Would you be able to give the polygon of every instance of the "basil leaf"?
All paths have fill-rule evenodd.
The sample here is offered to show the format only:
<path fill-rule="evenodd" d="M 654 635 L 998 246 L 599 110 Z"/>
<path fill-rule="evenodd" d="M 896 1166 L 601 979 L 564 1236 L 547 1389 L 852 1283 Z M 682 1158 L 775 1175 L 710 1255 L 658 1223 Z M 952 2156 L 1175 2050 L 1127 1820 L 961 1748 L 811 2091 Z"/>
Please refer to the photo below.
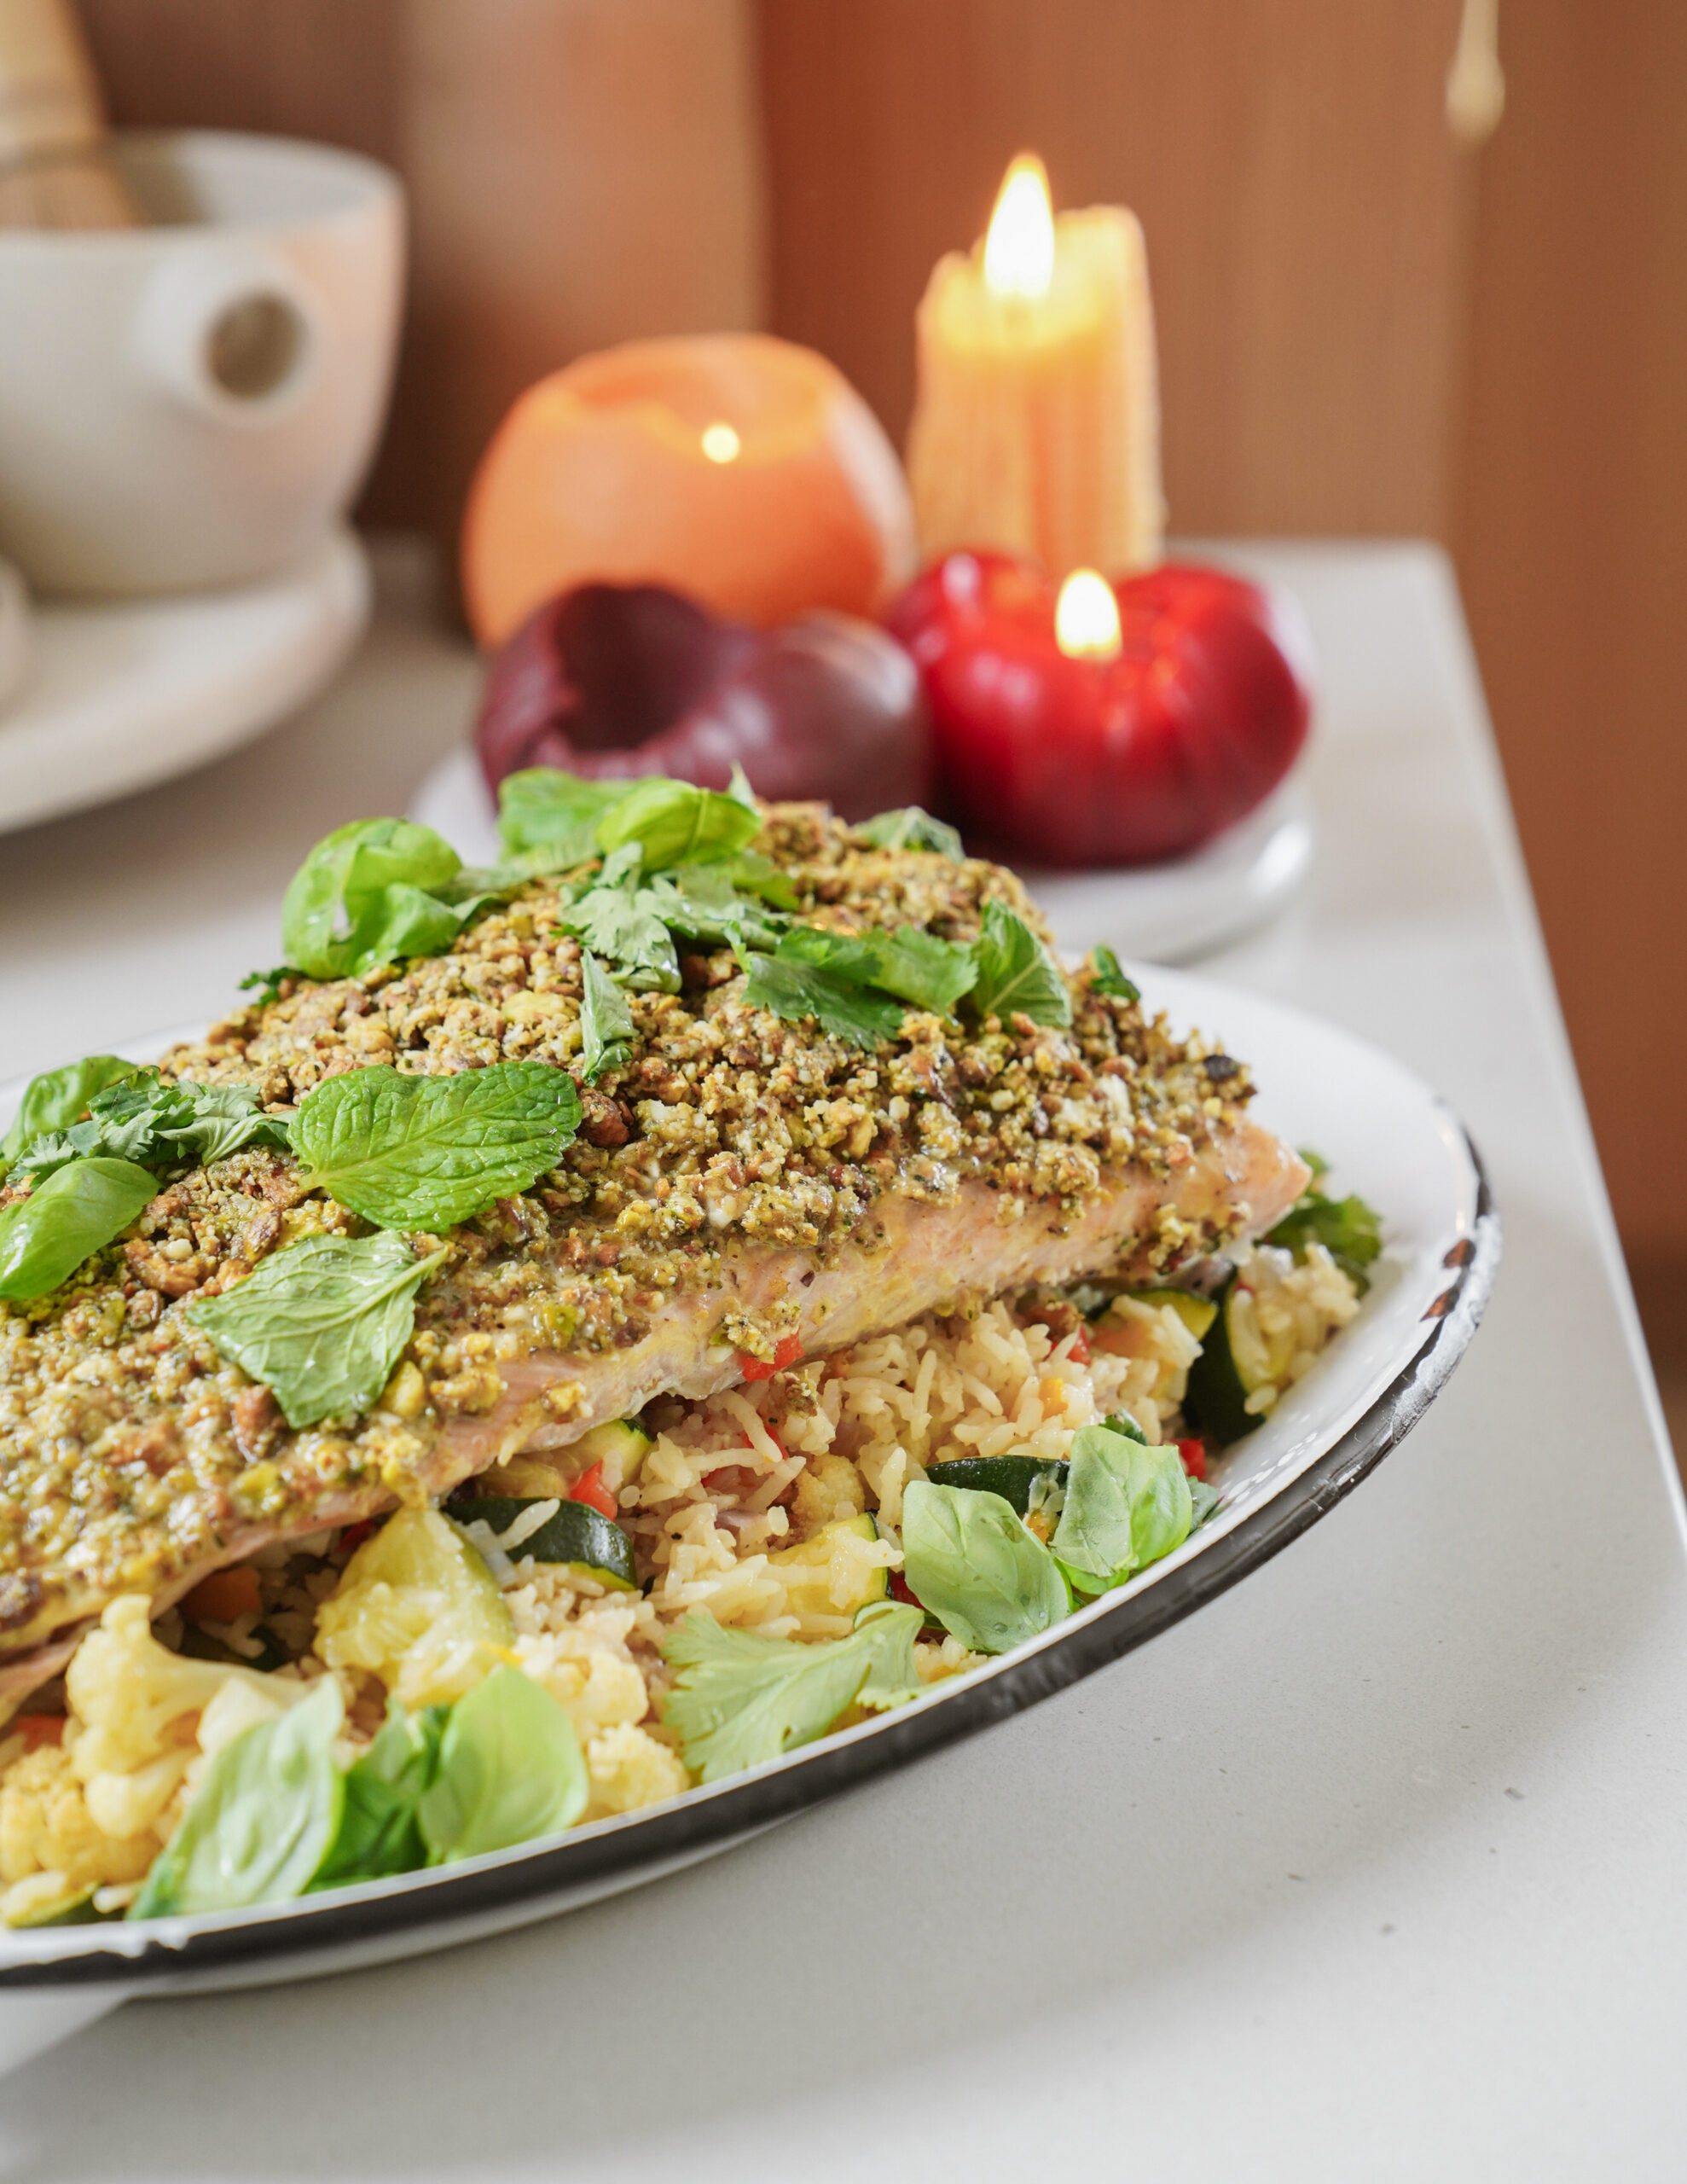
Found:
<path fill-rule="evenodd" d="M 223 1295 L 188 1306 L 188 1317 L 206 1333 L 220 1354 L 272 1389 L 290 1426 L 302 1428 L 329 1416 L 356 1415 L 369 1409 L 384 1386 L 414 1327 L 415 1294 L 421 1283 L 448 1255 L 444 1249 L 418 1260 L 400 1236 L 386 1231 L 362 1240 L 321 1234 L 304 1236 L 264 1258 L 249 1276 Z"/>
<path fill-rule="evenodd" d="M 438 952 L 449 945 L 484 899 L 455 904 L 449 892 L 462 868 L 455 851 L 433 830 L 406 820 L 376 818 L 354 822 L 334 831 L 315 846 L 289 885 L 283 902 L 281 941 L 289 962 L 310 978 L 348 978 L 403 957 Z"/>
<path fill-rule="evenodd" d="M 1362 1294 L 1369 1287 L 1369 1269 L 1382 1250 L 1381 1217 L 1356 1194 L 1336 1201 L 1315 1188 L 1309 1189 L 1264 1239 L 1267 1243 L 1290 1251 L 1303 1263 L 1309 1243 L 1322 1243 Z"/>
<path fill-rule="evenodd" d="M 744 767 L 735 759 L 732 765 L 727 796 L 752 812 L 758 811 L 755 793 Z"/>
<path fill-rule="evenodd" d="M 942 854 L 956 862 L 964 861 L 963 840 L 956 828 L 935 818 L 916 805 L 888 810 L 868 820 L 855 829 L 878 846 L 889 850 L 926 850 Z"/>
<path fill-rule="evenodd" d="M 1005 1024 L 1012 1014 L 1020 1012 L 1039 1025 L 1064 1028 L 1072 1021 L 1070 999 L 1061 972 L 1043 943 L 1023 920 L 994 899 L 985 905 L 981 933 L 972 950 L 979 971 L 970 1003 L 981 1019 L 994 1014 Z"/>
<path fill-rule="evenodd" d="M 428 1862 L 418 1821 L 420 1801 L 437 1775 L 440 1745 L 449 1709 L 433 1705 L 413 1715 L 392 1699 L 385 1722 L 367 1751 L 351 1767 L 345 1778 L 345 1799 L 339 1828 L 329 1852 L 310 1885 L 312 1891 L 418 1869 Z"/>
<path fill-rule="evenodd" d="M 760 829 L 759 815 L 733 798 L 660 776 L 640 781 L 598 821 L 597 842 L 606 854 L 635 840 L 641 845 L 646 871 L 728 857 L 745 847 Z"/>
<path fill-rule="evenodd" d="M 26 1087 L 11 1124 L 0 1142 L 0 1176 L 34 1138 L 64 1130 L 82 1118 L 93 1095 L 107 1087 L 135 1074 L 136 1065 L 112 1055 L 94 1055 L 35 1077 Z"/>
<path fill-rule="evenodd" d="M 744 849 L 731 862 L 728 868 L 733 886 L 780 910 L 795 911 L 799 899 L 793 882 L 781 867 L 759 851 Z"/>
<path fill-rule="evenodd" d="M 496 1199 L 525 1189 L 555 1165 L 577 1130 L 582 1111 L 577 1088 L 567 1072 L 544 1063 L 505 1063 L 444 1077 L 406 1075 L 385 1064 L 329 1078 L 306 1096 L 291 1125 L 291 1141 L 304 1165 L 302 1187 L 325 1188 L 341 1204 L 387 1229 L 443 1231 L 467 1219 Z"/>
<path fill-rule="evenodd" d="M 1122 971 L 1116 952 L 1109 946 L 1099 944 L 1091 950 L 1093 989 L 1105 995 L 1129 1002 L 1138 1002 L 1140 998 L 1139 990 Z"/>
<path fill-rule="evenodd" d="M 1188 1482 L 1191 1504 L 1191 1532 L 1203 1525 L 1215 1511 L 1220 1498 L 1216 1490 L 1206 1481 L 1191 1478 Z"/>
<path fill-rule="evenodd" d="M 333 1744 L 343 1721 L 343 1704 L 334 1678 L 324 1676 L 302 1700 L 240 1734 L 215 1754 L 166 1849 L 159 1855 L 127 1915 L 131 1919 L 223 1911 L 294 1898 L 304 1893 L 330 1850 L 339 1827 L 345 1784 L 333 1757 Z"/>
<path fill-rule="evenodd" d="M 449 1863 L 507 1848 L 568 1827 L 579 1817 L 589 1797 L 587 1770 L 571 1718 L 554 1698 L 519 1670 L 501 1664 L 454 1705 L 441 1740 L 435 1777 L 420 1799 L 416 1818 L 432 1864 Z"/>
<path fill-rule="evenodd" d="M 678 956 L 661 910 L 663 904 L 652 891 L 638 886 L 642 851 L 635 842 L 619 846 L 606 860 L 600 878 L 559 912 L 559 925 L 581 940 L 583 948 L 609 961 L 621 982 L 637 990 L 680 990 Z"/>
<path fill-rule="evenodd" d="M 1078 1589 L 1099 1593 L 1118 1584 L 1180 1545 L 1191 1527 L 1193 1507 L 1187 1477 L 1175 1444 L 1152 1447 L 1102 1426 L 1081 1430 L 1073 1439 L 1064 1504 L 1051 1546 Z"/>
<path fill-rule="evenodd" d="M 828 1035 L 866 1049 L 900 1036 L 905 1014 L 901 1003 L 874 993 L 838 971 L 803 960 L 795 950 L 806 943 L 809 936 L 787 933 L 776 953 L 747 956 L 740 950 L 739 960 L 747 974 L 743 1000 L 751 1006 L 767 1009 L 786 1020 L 799 1021 L 813 1016 Z"/>
<path fill-rule="evenodd" d="M 158 1191 L 157 1179 L 146 1169 L 117 1159 L 74 1159 L 0 1213 L 0 1300 L 27 1302 L 55 1290 L 92 1254 L 113 1240 L 134 1221 Z"/>
<path fill-rule="evenodd" d="M 499 786 L 499 836 L 507 856 L 531 859 L 536 852 L 549 856 L 548 869 L 560 871 L 595 858 L 599 851 L 595 829 L 604 814 L 629 794 L 632 784 L 625 781 L 600 781 L 579 778 L 560 769 L 533 768 L 511 774 Z"/>
<path fill-rule="evenodd" d="M 662 1706 L 663 1721 L 679 1735 L 687 1765 L 708 1783 L 766 1762 L 824 1734 L 846 1708 L 855 1702 L 881 1709 L 902 1703 L 919 1687 L 912 1648 L 924 1622 L 919 1608 L 882 1600 L 863 1609 L 849 1637 L 839 1641 L 805 1642 L 732 1629 L 698 1612 L 690 1613 L 662 1646 L 663 1656 L 680 1671 Z"/>
<path fill-rule="evenodd" d="M 927 1612 L 971 1650 L 997 1654 L 1050 1628 L 1065 1616 L 1071 1606 L 1067 1584 L 1048 1550 L 1000 1495 L 920 1481 L 912 1484 L 904 1493 L 902 1536 L 906 1582 Z"/>
<path fill-rule="evenodd" d="M 594 1084 L 605 1071 L 624 1069 L 630 1061 L 636 1033 L 631 1013 L 623 994 L 589 951 L 583 951 L 582 1049 L 583 1074 L 587 1083 Z"/>

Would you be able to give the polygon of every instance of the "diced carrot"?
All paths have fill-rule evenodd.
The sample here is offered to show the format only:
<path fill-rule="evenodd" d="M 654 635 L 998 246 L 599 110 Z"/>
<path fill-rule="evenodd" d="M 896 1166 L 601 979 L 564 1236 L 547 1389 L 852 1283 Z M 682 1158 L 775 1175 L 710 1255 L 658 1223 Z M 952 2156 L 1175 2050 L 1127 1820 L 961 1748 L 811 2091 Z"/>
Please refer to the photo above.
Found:
<path fill-rule="evenodd" d="M 1176 1444 L 1186 1473 L 1197 1480 L 1204 1481 L 1207 1475 L 1207 1461 L 1204 1444 L 1197 1438 L 1180 1438 Z"/>
<path fill-rule="evenodd" d="M 31 1751 L 44 1745 L 58 1745 L 61 1740 L 66 1725 L 65 1716 L 37 1713 L 19 1715 L 9 1724 L 0 1725 L 0 1741 L 14 1734 L 22 1734 Z"/>
<path fill-rule="evenodd" d="M 569 1499 L 593 1507 L 606 1518 L 616 1517 L 617 1506 L 614 1496 L 604 1483 L 604 1466 L 600 1461 L 582 1474 L 570 1490 Z"/>
<path fill-rule="evenodd" d="M 181 1602 L 183 1613 L 192 1621 L 232 1623 L 245 1615 L 259 1613 L 262 1604 L 257 1572 L 249 1567 L 237 1567 L 213 1572 L 194 1586 Z"/>

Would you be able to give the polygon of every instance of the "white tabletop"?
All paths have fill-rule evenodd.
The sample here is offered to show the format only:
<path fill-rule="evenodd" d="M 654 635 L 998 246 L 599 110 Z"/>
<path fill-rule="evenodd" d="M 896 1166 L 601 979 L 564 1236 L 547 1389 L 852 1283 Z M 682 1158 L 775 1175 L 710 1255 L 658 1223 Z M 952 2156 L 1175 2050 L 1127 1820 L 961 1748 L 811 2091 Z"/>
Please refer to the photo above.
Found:
<path fill-rule="evenodd" d="M 1392 1049 L 1451 1096 L 1486 1154 L 1506 1223 L 1505 1258 L 1488 1321 L 1444 1397 L 1371 1480 L 1285 1554 L 1145 1648 L 1019 1719 L 678 1877 L 519 1935 L 391 1969 L 250 1995 L 131 2004 L 22 2069 L 0 2091 L 0 2167 L 38 2179 L 504 2178 L 1020 2177 L 1074 2170 L 1149 2178 L 1675 2179 L 1686 2143 L 1687 1598 L 1679 1500 L 1522 874 L 1450 574 L 1429 549 L 1292 547 L 1241 557 L 1300 590 L 1321 649 L 1325 692 L 1312 776 L 1323 837 L 1308 892 L 1279 924 L 1203 967 L 1325 1014 Z M 472 708 L 473 663 L 417 620 L 387 615 L 333 694 L 258 746 L 182 785 L 0 843 L 0 1077 L 222 1008 L 241 973 L 274 960 L 280 891 L 310 842 L 346 817 L 401 808 Z"/>

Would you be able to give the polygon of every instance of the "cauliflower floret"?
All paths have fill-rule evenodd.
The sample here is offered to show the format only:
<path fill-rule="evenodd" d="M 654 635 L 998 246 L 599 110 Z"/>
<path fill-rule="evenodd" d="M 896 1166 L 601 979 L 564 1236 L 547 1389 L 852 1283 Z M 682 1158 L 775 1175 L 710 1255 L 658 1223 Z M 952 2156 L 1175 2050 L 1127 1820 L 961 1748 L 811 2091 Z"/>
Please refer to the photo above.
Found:
<path fill-rule="evenodd" d="M 593 1645 L 591 1633 L 573 1624 L 557 1633 L 520 1637 L 516 1643 L 513 1658 L 525 1673 L 547 1690 L 566 1711 L 583 1745 L 606 1728 L 639 1722 L 648 1711 L 649 1699 L 644 1679 L 637 1665 L 621 1650 Z"/>
<path fill-rule="evenodd" d="M 102 1833 L 119 1838 L 136 1836 L 156 1827 L 200 1750 L 201 1718 L 230 1683 L 243 1687 L 272 1712 L 305 1696 L 304 1684 L 234 1665 L 184 1658 L 168 1651 L 152 1635 L 146 1596 L 130 1594 L 113 1601 L 76 1652 L 65 1678 L 69 1715 L 64 1747 L 72 1774 L 82 1784 L 87 1812 Z"/>
<path fill-rule="evenodd" d="M 586 1743 L 585 1752 L 591 1787 L 589 1817 L 623 1813 L 677 1795 L 689 1786 L 689 1777 L 677 1754 L 640 1728 L 623 1722 L 604 1730 Z"/>
<path fill-rule="evenodd" d="M 161 1848 L 162 1835 L 149 1827 L 119 1838 L 105 1832 L 89 1808 L 84 1786 L 74 1774 L 70 1754 L 58 1745 L 43 1745 L 16 1762 L 0 1781 L 0 1908 L 1 1920 L 40 1907 L 37 1899 L 55 1901 L 92 1887 L 138 1880 Z M 19 1885 L 32 1884 L 14 1902 Z M 50 1888 L 41 1876 L 49 1876 L 56 1885 Z"/>

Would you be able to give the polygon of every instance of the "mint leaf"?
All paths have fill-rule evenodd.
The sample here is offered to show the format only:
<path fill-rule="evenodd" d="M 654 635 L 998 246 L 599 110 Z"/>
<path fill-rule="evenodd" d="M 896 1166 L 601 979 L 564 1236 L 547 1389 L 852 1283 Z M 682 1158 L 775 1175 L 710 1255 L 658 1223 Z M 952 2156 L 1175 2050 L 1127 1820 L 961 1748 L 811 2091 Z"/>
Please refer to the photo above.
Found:
<path fill-rule="evenodd" d="M 113 1240 L 140 1213 L 158 1191 L 157 1178 L 146 1169 L 117 1159 L 73 1159 L 0 1213 L 0 1299 L 24 1303 L 49 1292 L 72 1275 L 90 1254 Z"/>
<path fill-rule="evenodd" d="M 311 979 L 356 977 L 375 967 L 444 950 L 489 898 L 483 892 L 461 903 L 453 900 L 462 867 L 456 852 L 433 830 L 405 820 L 379 818 L 354 822 L 334 831 L 313 848 L 287 890 L 282 909 L 281 941 L 288 962 Z"/>
<path fill-rule="evenodd" d="M 972 948 L 978 970 L 970 1003 L 981 1019 L 994 1014 L 1005 1024 L 1014 1012 L 1023 1014 L 1039 1025 L 1067 1027 L 1071 1022 L 1070 998 L 1059 968 L 1041 940 L 1023 920 L 994 899 L 985 905 L 981 933 Z"/>
<path fill-rule="evenodd" d="M 525 1189 L 555 1165 L 577 1133 L 582 1111 L 577 1088 L 567 1072 L 544 1063 L 505 1063 L 444 1077 L 406 1075 L 386 1065 L 347 1072 L 320 1084 L 303 1101 L 291 1126 L 291 1140 L 304 1165 L 303 1188 L 323 1188 L 342 1204 L 386 1229 L 442 1231 L 467 1219 L 496 1199 Z"/>
<path fill-rule="evenodd" d="M 1192 1504 L 1188 1479 L 1175 1444 L 1152 1447 L 1104 1426 L 1090 1426 L 1074 1436 L 1064 1502 L 1052 1548 L 1077 1589 L 1091 1594 L 1107 1590 L 1180 1546 L 1191 1527 Z"/>
<path fill-rule="evenodd" d="M 738 799 L 658 775 L 639 781 L 601 816 L 597 826 L 597 844 L 607 854 L 630 842 L 639 843 L 646 871 L 727 858 L 745 847 L 760 829 L 759 815 Z"/>
<path fill-rule="evenodd" d="M 220 1354 L 272 1389 L 290 1426 L 301 1428 L 330 1416 L 354 1416 L 369 1409 L 385 1385 L 414 1327 L 415 1294 L 421 1283 L 448 1256 L 444 1249 L 418 1260 L 401 1236 L 385 1232 L 361 1240 L 321 1234 L 305 1236 L 264 1258 L 252 1273 L 223 1295 L 188 1305 L 186 1316 L 206 1333 Z"/>
<path fill-rule="evenodd" d="M 631 784 L 624 781 L 600 781 L 577 777 L 560 769 L 535 768 L 513 773 L 499 786 L 499 839 L 507 856 L 558 872 L 594 859 L 600 851 L 594 829 L 605 813 L 629 793 Z"/>
<path fill-rule="evenodd" d="M 636 1033 L 630 1011 L 623 994 L 592 954 L 583 950 L 582 1052 L 583 1074 L 587 1083 L 594 1084 L 605 1071 L 624 1069 L 630 1060 Z"/>
<path fill-rule="evenodd" d="M 1369 1269 L 1382 1250 L 1382 1224 L 1379 1214 L 1356 1194 L 1335 1200 L 1314 1187 L 1307 1192 L 1263 1240 L 1271 1245 L 1291 1251 L 1298 1261 L 1304 1262 L 1307 1245 L 1315 1242 L 1324 1245 L 1336 1262 L 1354 1281 L 1361 1295 L 1369 1286 Z"/>
<path fill-rule="evenodd" d="M 680 1672 L 662 1707 L 663 1719 L 680 1737 L 687 1765 L 707 1783 L 767 1762 L 824 1734 L 848 1706 L 855 1702 L 882 1707 L 901 1703 L 919 1687 L 912 1648 L 924 1621 L 919 1609 L 899 1603 L 878 1602 L 863 1610 L 848 1639 L 809 1643 L 731 1629 L 693 1611 L 660 1649 Z"/>
<path fill-rule="evenodd" d="M 1138 1002 L 1140 998 L 1139 990 L 1122 972 L 1115 950 L 1101 944 L 1090 951 L 1093 967 L 1091 982 L 1093 989 L 1105 995 L 1129 1002 Z"/>
<path fill-rule="evenodd" d="M 907 1487 L 904 1495 L 902 1534 L 905 1580 L 924 1607 L 969 1648 L 988 1653 L 999 1653 L 1050 1628 L 1070 1611 L 1067 1584 L 1048 1550 L 1000 1495 L 920 1480 Z"/>
<path fill-rule="evenodd" d="M 343 1718 L 343 1705 L 335 1680 L 325 1676 L 296 1705 L 240 1734 L 214 1755 L 166 1849 L 159 1855 L 127 1915 L 131 1919 L 224 1911 L 290 1899 L 304 1894 L 332 1846 L 339 1826 L 345 1786 L 332 1752 Z"/>
<path fill-rule="evenodd" d="M 507 1848 L 571 1827 L 587 1805 L 589 1788 L 587 1769 L 571 1721 L 561 1705 L 545 1688 L 513 1667 L 501 1664 L 453 1705 L 439 1744 L 437 1768 L 417 1806 L 417 1821 L 431 1864 L 448 1863 Z"/>
<path fill-rule="evenodd" d="M 900 1036 L 905 1011 L 900 1002 L 876 993 L 842 971 L 807 961 L 801 952 L 815 938 L 812 929 L 785 934 L 775 954 L 748 956 L 739 951 L 739 960 L 747 974 L 744 998 L 747 1005 L 767 1009 L 788 1021 L 801 1021 L 812 1016 L 830 1036 L 867 1049 Z"/>
<path fill-rule="evenodd" d="M 26 1087 L 11 1124 L 0 1144 L 0 1177 L 32 1139 L 64 1130 L 84 1116 L 92 1097 L 106 1088 L 135 1074 L 136 1065 L 112 1055 L 93 1055 L 33 1077 Z"/>
<path fill-rule="evenodd" d="M 954 828 L 930 816 L 917 805 L 889 810 L 867 820 L 855 829 L 880 847 L 889 850 L 924 850 L 937 852 L 956 862 L 963 861 L 964 851 L 960 835 Z"/>

